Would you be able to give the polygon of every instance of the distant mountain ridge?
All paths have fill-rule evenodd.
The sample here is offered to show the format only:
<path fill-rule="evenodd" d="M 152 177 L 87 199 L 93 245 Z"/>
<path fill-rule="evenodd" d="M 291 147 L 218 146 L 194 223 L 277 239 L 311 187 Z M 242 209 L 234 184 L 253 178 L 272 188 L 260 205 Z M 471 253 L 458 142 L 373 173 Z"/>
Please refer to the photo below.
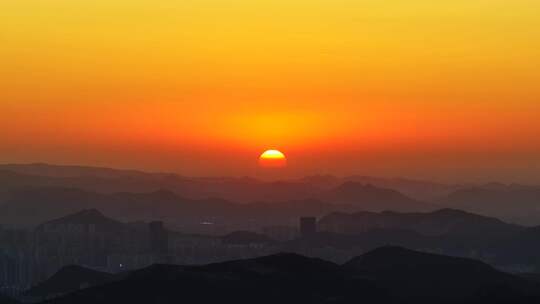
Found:
<path fill-rule="evenodd" d="M 455 208 L 505 219 L 511 221 L 532 225 L 536 225 L 540 223 L 540 187 L 517 185 L 492 185 L 488 187 L 476 187 L 459 190 L 439 200 L 438 203 Z"/>
<path fill-rule="evenodd" d="M 108 169 L 97 168 L 97 175 L 105 175 L 109 177 L 84 176 L 80 177 L 48 177 L 40 175 L 26 175 L 9 171 L 0 171 L 0 180 L 7 181 L 0 184 L 0 205 L 0 222 L 10 225 L 34 225 L 41 222 L 85 209 L 97 209 L 113 217 L 127 221 L 142 220 L 167 220 L 184 223 L 192 226 L 207 220 L 233 223 L 238 220 L 243 221 L 249 218 L 258 219 L 263 224 L 289 223 L 301 216 L 322 216 L 333 211 L 384 210 L 417 211 L 432 210 L 434 206 L 410 198 L 394 190 L 386 189 L 350 182 L 328 190 L 320 190 L 308 185 L 292 182 L 262 182 L 250 179 L 190 179 L 172 175 L 157 175 L 128 171 L 120 171 L 118 177 Z M 82 171 L 92 175 L 95 169 L 83 167 L 52 167 L 60 171 L 50 174 L 56 176 L 62 176 L 78 174 Z M 223 198 L 222 193 L 225 197 L 248 196 L 261 199 L 248 204 Z M 35 171 L 44 170 L 47 175 L 49 166 L 24 167 L 24 172 L 41 173 Z M 109 192 L 117 188 L 122 190 L 136 189 L 132 191 Z M 243 226 L 235 226 L 232 230 L 243 230 Z M 216 193 L 216 196 L 206 196 L 202 193 Z M 278 200 L 283 197 L 290 198 L 286 200 Z M 188 195 L 178 194 L 186 191 Z"/>
<path fill-rule="evenodd" d="M 323 217 L 318 222 L 320 230 L 338 233 L 357 234 L 376 229 L 401 229 L 413 231 L 426 235 L 465 235 L 467 236 L 476 235 L 499 237 L 507 235 L 511 235 L 523 229 L 523 227 L 503 222 L 495 218 L 491 218 L 454 209 L 442 209 L 431 212 L 421 213 L 402 213 L 389 211 L 377 213 L 372 212 L 342 213 L 333 213 Z"/>
<path fill-rule="evenodd" d="M 89 191 L 108 192 L 136 192 L 140 191 L 145 192 L 166 188 L 181 194 L 197 198 L 205 196 L 217 196 L 231 200 L 241 201 L 259 200 L 265 196 L 252 196 L 268 187 L 274 188 L 273 191 L 285 191 L 280 189 L 285 186 L 293 187 L 297 190 L 303 189 L 304 194 L 309 194 L 313 191 L 317 192 L 334 188 L 346 182 L 354 182 L 373 185 L 377 187 L 393 189 L 418 200 L 429 200 L 446 195 L 460 186 L 448 185 L 424 181 L 401 178 L 381 178 L 355 175 L 346 177 L 338 177 L 330 175 L 308 176 L 304 178 L 277 182 L 266 182 L 247 177 L 200 177 L 196 178 L 183 176 L 175 173 L 151 173 L 135 170 L 114 169 L 101 167 L 37 164 L 8 164 L 0 165 L 0 171 L 9 171 L 23 175 L 29 175 L 41 180 L 45 185 L 38 184 L 33 186 L 59 186 L 81 188 Z M 267 198 L 280 200 L 299 199 L 305 198 L 310 195 L 298 196 L 294 192 L 274 193 L 270 191 L 264 191 Z M 242 196 L 231 196 L 234 190 L 247 185 L 258 188 L 254 194 L 246 193 Z M 112 181 L 116 184 L 116 188 L 112 188 L 106 181 Z M 46 177 L 57 179 L 52 181 L 44 181 Z M 197 191 L 189 193 L 190 188 Z M 211 188 L 202 186 L 210 184 Z M 210 191 L 205 193 L 205 189 Z"/>
<path fill-rule="evenodd" d="M 540 224 L 540 187 L 515 184 L 490 183 L 482 185 L 455 185 L 401 178 L 381 178 L 355 175 L 347 177 L 338 177 L 330 175 L 311 176 L 293 180 L 270 182 L 247 177 L 187 177 L 172 173 L 148 173 L 135 170 L 121 170 L 80 166 L 61 166 L 42 164 L 9 164 L 0 166 L 0 205 L 7 202 L 10 192 L 15 189 L 38 188 L 71 188 L 99 194 L 132 193 L 151 193 L 165 189 L 186 199 L 197 200 L 217 198 L 236 203 L 299 201 L 311 199 L 349 205 L 366 211 L 379 211 L 388 210 L 408 212 L 413 211 L 427 211 L 445 207 L 464 210 L 484 215 L 497 217 L 511 222 L 529 225 Z M 376 201 L 369 199 L 369 186 L 386 190 L 379 193 L 386 196 Z M 398 192 L 404 197 L 394 202 L 390 196 L 399 196 L 386 189 Z M 355 193 L 362 191 L 366 193 Z"/>
<path fill-rule="evenodd" d="M 333 188 L 347 182 L 355 182 L 363 184 L 370 184 L 380 188 L 389 188 L 403 193 L 419 200 L 428 200 L 446 195 L 460 186 L 439 184 L 431 182 L 400 178 L 382 178 L 363 176 L 336 177 L 331 175 L 317 176 L 309 176 L 301 179 L 287 180 L 276 182 L 268 182 L 246 177 L 188 177 L 173 173 L 151 173 L 135 170 L 123 170 L 99 167 L 81 166 L 51 165 L 39 163 L 35 164 L 10 164 L 0 165 L 0 171 L 9 171 L 23 175 L 32 176 L 36 182 L 47 183 L 33 186 L 59 186 L 80 188 L 88 191 L 109 192 L 136 192 L 140 191 L 145 192 L 166 188 L 181 194 L 196 198 L 216 196 L 236 201 L 260 200 L 264 197 L 271 199 L 283 200 L 307 198 L 311 194 Z M 248 192 L 241 196 L 231 196 L 238 187 L 243 187 L 247 185 L 257 190 L 253 193 Z M 293 187 L 295 191 L 286 191 L 287 187 Z M 255 195 L 260 192 L 264 192 L 264 196 Z M 300 189 L 304 196 L 297 195 Z M 111 180 L 115 185 L 114 189 L 110 184 Z M 48 181 L 43 178 L 54 178 Z"/>
<path fill-rule="evenodd" d="M 39 176 L 56 177 L 60 178 L 64 177 L 81 177 L 88 176 L 109 178 L 132 177 L 150 175 L 166 175 L 170 173 L 149 173 L 137 170 L 120 169 L 116 169 L 104 167 L 69 165 L 52 165 L 44 163 L 34 163 L 30 164 L 0 164 L 0 170 L 16 172 L 22 174 Z"/>
<path fill-rule="evenodd" d="M 49 226 L 56 226 L 63 225 L 61 226 L 76 225 L 93 225 L 98 228 L 108 231 L 121 230 L 123 229 L 124 224 L 120 222 L 104 216 L 101 212 L 96 209 L 87 209 L 71 214 L 69 214 L 57 219 L 51 220 L 39 225 L 36 229 L 38 230 L 42 230 Z"/>
<path fill-rule="evenodd" d="M 250 204 L 240 204 L 221 199 L 187 199 L 172 192 L 163 190 L 149 193 L 121 193 L 105 194 L 85 191 L 77 189 L 53 188 L 29 188 L 11 192 L 0 206 L 0 223 L 16 225 L 14 224 L 36 225 L 54 218 L 58 218 L 84 210 L 97 209 L 111 217 L 125 222 L 143 220 L 159 220 L 182 224 L 176 228 L 183 230 L 200 226 L 201 221 L 210 221 L 216 225 L 227 225 L 230 231 L 243 230 L 251 226 L 254 220 L 262 225 L 268 224 L 297 222 L 298 217 L 308 214 L 316 216 L 320 216 L 336 210 L 355 210 L 348 206 L 332 204 L 314 200 L 291 201 L 270 203 L 262 202 Z"/>
<path fill-rule="evenodd" d="M 348 182 L 352 182 L 395 190 L 415 199 L 425 201 L 430 201 L 447 195 L 468 185 L 464 185 L 446 184 L 427 181 L 404 178 L 385 178 L 369 176 L 355 175 L 342 177 L 338 177 L 331 175 L 314 175 L 302 178 L 300 181 L 325 189 L 335 188 L 341 184 Z"/>
<path fill-rule="evenodd" d="M 103 168 L 73 167 L 41 165 L 8 165 L 10 166 L 0 165 L 0 193 L 15 189 L 33 187 L 52 187 L 75 188 L 91 192 L 96 192 L 108 194 L 122 192 L 141 193 L 158 191 L 162 189 L 166 189 L 180 195 L 194 199 L 221 198 L 236 202 L 247 203 L 255 201 L 273 201 L 294 200 L 310 198 L 319 191 L 310 185 L 297 182 L 286 181 L 266 182 L 246 177 L 240 178 L 227 177 L 219 178 L 204 178 L 184 177 L 176 174 L 160 173 L 147 173 L 136 171 L 127 171 Z"/>
<path fill-rule="evenodd" d="M 365 185 L 357 182 L 346 182 L 333 189 L 327 191 L 320 194 L 319 198 L 326 201 L 357 206 L 362 210 L 369 211 L 382 211 L 386 210 L 401 211 L 414 211 L 431 210 L 436 209 L 436 206 L 412 199 L 394 190 L 389 189 L 379 188 L 369 184 Z"/>

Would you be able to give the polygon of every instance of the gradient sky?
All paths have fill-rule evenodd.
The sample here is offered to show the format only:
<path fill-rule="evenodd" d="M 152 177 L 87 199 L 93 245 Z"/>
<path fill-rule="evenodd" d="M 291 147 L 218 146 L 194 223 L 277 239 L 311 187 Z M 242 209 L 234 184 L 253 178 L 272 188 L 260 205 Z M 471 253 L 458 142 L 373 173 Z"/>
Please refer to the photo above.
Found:
<path fill-rule="evenodd" d="M 173 171 L 189 175 L 257 175 L 257 157 L 264 149 L 278 148 L 288 156 L 287 175 L 322 173 L 420 177 L 447 181 L 490 181 L 540 182 L 540 2 L 536 0 L 464 0 L 444 1 L 422 0 L 161 0 L 0 0 L 0 162 L 42 162 L 81 164 Z"/>

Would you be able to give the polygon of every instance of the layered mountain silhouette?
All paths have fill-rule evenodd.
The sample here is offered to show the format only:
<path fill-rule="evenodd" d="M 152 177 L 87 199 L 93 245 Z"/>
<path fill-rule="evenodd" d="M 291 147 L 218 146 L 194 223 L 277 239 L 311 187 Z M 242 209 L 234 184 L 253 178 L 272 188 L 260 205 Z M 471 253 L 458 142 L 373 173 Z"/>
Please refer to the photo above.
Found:
<path fill-rule="evenodd" d="M 440 199 L 437 203 L 468 211 L 496 217 L 514 222 L 536 225 L 539 221 L 540 217 L 540 187 L 513 185 L 508 186 L 499 184 L 492 184 L 481 187 L 468 188 L 456 191 L 445 197 Z"/>
<path fill-rule="evenodd" d="M 414 231 L 426 235 L 464 235 L 469 236 L 476 235 L 480 235 L 484 237 L 502 237 L 512 235 L 524 228 L 520 226 L 506 223 L 497 219 L 453 209 L 443 209 L 425 213 L 403 213 L 387 211 L 377 213 L 373 212 L 341 213 L 333 213 L 323 217 L 319 221 L 320 230 L 339 233 L 354 234 L 358 234 L 375 229 L 397 229 Z"/>
<path fill-rule="evenodd" d="M 347 204 L 359 207 L 360 209 L 368 211 L 382 211 L 386 210 L 403 211 L 415 211 L 435 209 L 436 207 L 432 205 L 412 199 L 394 190 L 381 188 L 376 187 L 372 185 L 366 185 L 356 182 L 347 182 L 335 188 L 323 193 L 317 197 L 323 200 L 336 203 Z"/>
<path fill-rule="evenodd" d="M 0 222 L 7 224 L 33 225 L 84 209 L 97 209 L 112 217 L 127 221 L 160 219 L 183 223 L 185 227 L 177 227 L 181 229 L 197 226 L 201 221 L 211 221 L 217 224 L 227 223 L 232 230 L 243 230 L 248 219 L 261 224 L 270 224 L 289 223 L 304 215 L 321 216 L 335 211 L 382 210 L 392 209 L 403 210 L 410 209 L 414 210 L 430 208 L 427 204 L 421 203 L 406 197 L 394 191 L 368 186 L 348 184 L 334 191 L 328 191 L 324 197 L 335 202 L 327 202 L 315 199 L 293 200 L 289 201 L 255 202 L 248 204 L 241 204 L 218 198 L 190 199 L 167 190 L 161 190 L 145 193 L 100 193 L 71 188 L 46 187 L 42 188 L 25 188 L 11 191 L 4 195 L 3 203 L 0 203 Z M 355 191 L 352 186 L 359 186 Z"/>
<path fill-rule="evenodd" d="M 128 192 L 137 193 L 154 192 L 163 189 L 167 189 L 179 195 L 193 199 L 204 199 L 214 197 L 218 197 L 228 200 L 244 203 L 255 201 L 271 201 L 294 200 L 309 198 L 320 191 L 309 184 L 291 181 L 265 182 L 248 177 L 236 178 L 229 177 L 217 178 L 200 178 L 186 177 L 170 173 L 149 173 L 136 171 L 74 166 L 57 166 L 42 164 L 32 164 L 30 165 L 0 165 L 0 181 L 7 181 L 0 184 L 0 192 L 5 192 L 9 190 L 24 187 L 52 187 L 75 188 L 91 192 L 107 193 Z"/>
<path fill-rule="evenodd" d="M 391 208 L 397 203 L 397 207 L 404 208 L 426 209 L 426 205 L 395 192 L 373 186 L 365 186 L 361 183 L 355 182 L 345 182 L 329 188 L 316 185 L 308 182 L 290 181 L 265 182 L 247 178 L 187 178 L 172 174 L 156 174 L 127 171 L 116 171 L 112 169 L 107 169 L 79 167 L 58 167 L 44 165 L 26 166 L 11 165 L 5 166 L 0 166 L 0 180 L 5 181 L 0 187 L 0 192 L 7 192 L 13 189 L 35 187 L 33 188 L 55 187 L 80 189 L 89 192 L 109 193 L 126 192 L 138 193 L 151 192 L 167 189 L 179 195 L 189 198 L 196 199 L 216 197 L 237 202 L 302 200 L 312 198 L 322 199 L 327 197 L 329 202 L 339 203 L 340 201 L 349 202 L 360 205 L 365 204 L 365 210 Z M 19 171 L 10 171 L 1 168 L 13 169 Z M 380 201 L 378 206 L 374 200 Z M 406 206 L 399 206 L 400 202 Z"/>
<path fill-rule="evenodd" d="M 70 248 L 67 262 L 44 270 L 38 279 L 44 279 L 66 264 L 75 263 L 104 270 L 109 255 L 117 253 L 140 255 L 150 254 L 149 227 L 144 221 L 160 220 L 165 222 L 170 237 L 177 241 L 186 235 L 202 233 L 193 239 L 205 243 L 210 238 L 217 247 L 204 250 L 224 252 L 221 259 L 201 259 L 198 263 L 281 252 L 294 252 L 199 266 L 159 265 L 115 275 L 77 266 L 65 267 L 27 292 L 35 298 L 48 298 L 50 303 L 170 303 L 186 302 L 285 303 L 539 303 L 540 281 L 535 274 L 516 276 L 501 272 L 482 262 L 456 256 L 476 257 L 504 269 L 532 271 L 540 268 L 540 228 L 520 226 L 512 223 L 536 223 L 540 218 L 540 187 L 494 183 L 482 185 L 451 185 L 397 178 L 314 176 L 293 180 L 270 182 L 246 177 L 196 178 L 166 173 L 156 173 L 77 166 L 53 166 L 45 164 L 26 165 L 0 165 L 0 223 L 7 228 L 2 236 L 15 242 L 22 233 L 32 242 L 31 248 Z M 318 217 L 318 231 L 294 235 L 299 217 Z M 29 253 L 47 267 L 59 256 L 42 250 Z M 17 247 L 12 244 L 0 256 L 6 264 L 13 265 Z M 10 226 L 31 226 L 32 230 L 13 230 Z M 426 252 L 443 252 L 455 258 Z M 0 297 L 0 304 L 12 300 Z M 281 226 L 285 229 L 261 229 Z M 253 231 L 265 231 L 271 237 Z M 335 263 L 313 257 L 322 257 Z"/>
<path fill-rule="evenodd" d="M 251 259 L 226 262 L 201 266 L 156 265 L 130 273 L 124 279 L 82 290 L 51 300 L 46 303 L 171 303 L 186 302 L 208 303 L 223 302 L 246 303 L 352 303 L 357 302 L 384 303 L 532 303 L 540 299 L 537 283 L 498 271 L 487 265 L 477 261 L 418 252 L 398 247 L 385 247 L 369 252 L 342 265 L 327 262 L 323 260 L 285 253 Z"/>
<path fill-rule="evenodd" d="M 331 175 L 311 176 L 296 180 L 269 182 L 246 177 L 200 178 L 187 177 L 171 173 L 150 173 L 132 170 L 123 170 L 77 166 L 59 166 L 43 164 L 35 164 L 23 165 L 0 165 L 0 205 L 10 200 L 12 190 L 24 188 L 54 188 L 79 189 L 87 193 L 111 194 L 122 193 L 153 193 L 165 189 L 185 199 L 200 200 L 216 198 L 238 203 L 302 201 L 314 198 L 328 203 L 352 205 L 356 210 L 373 211 L 426 211 L 444 207 L 464 210 L 484 215 L 497 217 L 512 222 L 529 225 L 537 224 L 540 220 L 540 209 L 538 205 L 540 194 L 540 187 L 511 184 L 491 183 L 483 185 L 452 185 L 399 178 L 380 178 L 363 176 L 336 177 Z M 97 208 L 97 206 L 87 206 L 84 208 Z"/>
<path fill-rule="evenodd" d="M 67 166 L 43 164 L 8 164 L 0 166 L 0 177 L 8 171 L 19 174 L 21 178 L 25 176 L 32 186 L 60 186 L 80 188 L 88 191 L 107 192 L 149 192 L 164 188 L 170 189 L 184 195 L 189 195 L 188 191 L 192 189 L 193 198 L 202 197 L 195 195 L 216 196 L 236 201 L 249 201 L 260 200 L 264 197 L 257 194 L 258 191 L 278 200 L 303 199 L 318 191 L 332 189 L 346 182 L 354 182 L 364 184 L 370 184 L 380 188 L 392 189 L 419 200 L 426 201 L 445 196 L 456 190 L 466 187 L 466 185 L 450 185 L 426 181 L 402 178 L 382 178 L 356 175 L 343 177 L 339 177 L 331 175 L 316 175 L 286 182 L 263 182 L 249 177 L 235 178 L 192 178 L 172 173 L 151 173 L 134 170 L 128 170 L 83 166 Z M 244 188 L 244 193 L 234 193 L 239 188 Z M 253 191 L 245 191 L 246 185 L 252 187 Z M 47 177 L 55 179 L 43 179 Z M 106 183 L 111 181 L 115 183 Z"/>
<path fill-rule="evenodd" d="M 199 225 L 200 221 L 209 220 L 216 223 L 231 223 L 231 229 L 238 230 L 250 220 L 257 220 L 261 223 L 273 223 L 288 222 L 306 214 L 311 214 L 319 216 L 335 210 L 354 210 L 346 206 L 342 206 L 314 200 L 293 201 L 266 203 L 240 204 L 216 198 L 195 200 L 182 197 L 170 191 L 159 191 L 148 193 L 122 193 L 106 194 L 66 188 L 29 188 L 11 192 L 3 204 L 0 204 L 0 222 L 7 224 L 18 224 L 35 225 L 42 222 L 86 209 L 98 209 L 109 216 L 125 221 L 150 220 L 157 219 L 182 223 L 186 225 Z"/>
<path fill-rule="evenodd" d="M 365 185 L 372 185 L 379 188 L 385 188 L 394 190 L 402 193 L 412 198 L 423 201 L 431 201 L 445 196 L 459 189 L 466 187 L 468 185 L 459 185 L 445 184 L 427 181 L 418 180 L 403 178 L 382 178 L 367 176 L 355 175 L 343 177 L 338 177 L 331 175 L 313 175 L 300 179 L 301 182 L 310 184 L 321 189 L 332 189 L 344 183 L 349 182 L 359 183 Z"/>

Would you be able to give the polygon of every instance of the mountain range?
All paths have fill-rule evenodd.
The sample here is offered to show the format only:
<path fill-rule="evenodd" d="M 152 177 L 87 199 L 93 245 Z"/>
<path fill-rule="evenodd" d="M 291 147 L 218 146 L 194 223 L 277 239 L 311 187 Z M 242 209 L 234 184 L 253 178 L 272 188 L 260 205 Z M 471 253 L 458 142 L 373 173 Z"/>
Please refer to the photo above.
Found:
<path fill-rule="evenodd" d="M 376 229 L 394 229 L 414 231 L 426 235 L 455 235 L 468 236 L 501 237 L 512 235 L 524 228 L 513 224 L 509 224 L 495 218 L 488 217 L 453 209 L 442 209 L 433 212 L 417 213 L 402 213 L 391 211 L 386 211 L 378 213 L 365 211 L 348 214 L 346 213 L 334 213 L 324 216 L 319 220 L 318 225 L 320 230 L 338 233 L 353 234 L 357 234 Z"/>
<path fill-rule="evenodd" d="M 107 212 L 99 206 L 99 202 L 107 202 L 127 199 L 137 201 L 140 207 L 143 200 L 156 200 L 162 204 L 177 202 L 202 206 L 209 205 L 206 209 L 212 211 L 217 204 L 221 207 L 246 204 L 267 204 L 282 203 L 281 207 L 294 202 L 317 202 L 317 207 L 304 209 L 306 215 L 320 216 L 328 211 L 397 211 L 406 212 L 430 211 L 442 208 L 452 208 L 500 218 L 507 221 L 527 225 L 540 224 L 540 187 L 515 184 L 490 183 L 483 185 L 461 184 L 446 184 L 400 178 L 382 178 L 362 176 L 337 177 L 330 175 L 311 176 L 300 179 L 270 182 L 247 177 L 187 177 L 172 173 L 152 173 L 130 170 L 76 166 L 60 166 L 43 164 L 11 165 L 0 165 L 0 205 L 13 206 L 12 202 L 20 202 L 21 208 L 18 212 L 24 220 L 24 224 L 32 224 L 81 209 L 96 208 Z M 32 199 L 36 205 L 43 194 L 44 202 L 51 198 L 60 211 L 40 218 L 37 212 L 32 216 L 25 215 L 25 200 Z M 0 221 L 10 224 L 9 216 L 0 216 Z M 203 218 L 213 217 L 212 213 L 199 215 Z M 155 214 L 149 210 L 145 210 L 145 214 Z"/>
<path fill-rule="evenodd" d="M 491 184 L 486 187 L 475 187 L 458 190 L 438 200 L 438 204 L 486 215 L 505 219 L 509 221 L 521 223 L 528 225 L 538 225 L 540 212 L 540 187 L 517 185 L 511 185 Z"/>

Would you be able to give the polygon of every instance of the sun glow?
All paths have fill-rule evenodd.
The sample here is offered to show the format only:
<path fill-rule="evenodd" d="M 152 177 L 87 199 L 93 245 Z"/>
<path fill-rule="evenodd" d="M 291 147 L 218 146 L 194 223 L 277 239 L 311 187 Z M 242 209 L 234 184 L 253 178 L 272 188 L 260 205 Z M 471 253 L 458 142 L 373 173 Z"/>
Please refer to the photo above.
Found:
<path fill-rule="evenodd" d="M 281 152 L 277 150 L 267 150 L 260 155 L 259 160 L 259 164 L 263 167 L 285 167 L 287 163 L 285 155 Z"/>

